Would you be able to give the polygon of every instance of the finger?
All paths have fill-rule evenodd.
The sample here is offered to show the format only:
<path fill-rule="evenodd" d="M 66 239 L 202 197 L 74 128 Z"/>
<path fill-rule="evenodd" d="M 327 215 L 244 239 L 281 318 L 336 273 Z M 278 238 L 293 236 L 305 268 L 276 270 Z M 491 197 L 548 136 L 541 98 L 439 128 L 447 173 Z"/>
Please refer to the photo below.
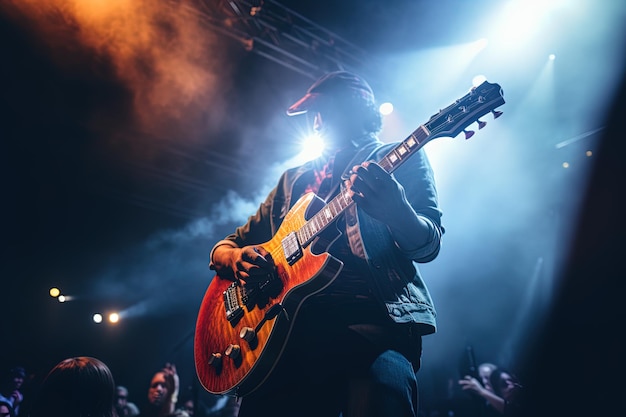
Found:
<path fill-rule="evenodd" d="M 267 258 L 270 254 L 263 246 L 255 246 L 254 249 L 255 252 L 260 255 Z"/>
<path fill-rule="evenodd" d="M 367 172 L 364 168 L 360 168 L 360 170 L 356 173 L 352 179 L 352 183 L 351 190 L 356 193 L 362 196 L 370 195 L 375 187 L 376 180 L 372 177 Z"/>
<path fill-rule="evenodd" d="M 358 193 L 354 192 L 354 190 L 353 189 L 353 193 L 351 196 L 352 200 L 358 205 L 362 205 L 364 203 L 364 199 L 363 196 Z"/>
<path fill-rule="evenodd" d="M 390 175 L 387 171 L 382 168 L 378 163 L 372 162 L 367 165 L 367 169 L 374 177 L 379 179 L 383 179 Z"/>
<path fill-rule="evenodd" d="M 238 270 L 234 272 L 236 277 L 239 281 L 243 281 L 245 283 L 249 278 L 249 274 L 246 272 L 242 270 Z"/>
<path fill-rule="evenodd" d="M 264 267 L 268 267 L 269 265 L 268 261 L 264 256 L 262 251 L 261 251 L 260 247 L 250 247 L 243 251 L 242 256 L 242 262 L 244 263 L 248 262 L 250 266 L 247 268 L 254 266 Z"/>
<path fill-rule="evenodd" d="M 257 256 L 256 257 L 253 261 L 257 265 L 266 267 L 270 265 L 269 261 L 268 261 L 266 256 L 270 254 L 261 247 L 255 247 L 254 250 Z"/>
<path fill-rule="evenodd" d="M 376 164 L 371 163 L 367 169 L 362 167 L 356 172 L 356 176 L 353 181 L 356 183 L 358 189 L 364 194 L 381 197 L 386 194 L 392 185 L 392 180 L 390 175 L 383 169 Z M 376 167 L 375 170 L 371 168 Z"/>

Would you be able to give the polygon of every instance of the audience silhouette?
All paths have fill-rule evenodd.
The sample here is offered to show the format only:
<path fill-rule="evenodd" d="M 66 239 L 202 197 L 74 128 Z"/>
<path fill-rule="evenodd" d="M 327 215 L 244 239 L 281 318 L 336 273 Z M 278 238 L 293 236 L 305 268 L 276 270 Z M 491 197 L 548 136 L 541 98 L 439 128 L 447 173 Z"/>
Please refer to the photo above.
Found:
<path fill-rule="evenodd" d="M 65 359 L 52 368 L 43 381 L 33 404 L 30 417 L 116 417 L 115 406 L 115 383 L 111 372 L 107 365 L 98 359 L 91 357 L 82 356 Z"/>
<path fill-rule="evenodd" d="M 20 411 L 20 407 L 24 399 L 23 394 L 21 390 L 26 377 L 26 372 L 24 367 L 20 366 L 14 366 L 9 372 L 0 386 L 0 401 L 6 401 L 10 405 L 14 416 L 18 416 Z"/>

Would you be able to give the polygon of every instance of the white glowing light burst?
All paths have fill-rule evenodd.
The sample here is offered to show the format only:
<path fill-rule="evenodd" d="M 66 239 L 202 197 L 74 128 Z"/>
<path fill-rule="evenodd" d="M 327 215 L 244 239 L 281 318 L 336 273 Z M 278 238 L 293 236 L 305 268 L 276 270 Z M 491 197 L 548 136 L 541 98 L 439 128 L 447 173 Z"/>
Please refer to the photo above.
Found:
<path fill-rule="evenodd" d="M 325 146 L 323 138 L 318 134 L 313 134 L 303 139 L 302 144 L 302 150 L 300 154 L 301 157 L 306 160 L 311 160 L 316 158 L 320 156 L 323 151 Z"/>
<path fill-rule="evenodd" d="M 95 323 L 101 323 L 103 319 L 102 315 L 98 313 L 95 313 L 92 318 Z"/>
<path fill-rule="evenodd" d="M 388 115 L 392 113 L 394 109 L 393 104 L 389 102 L 384 102 L 386 103 L 382 103 L 379 107 L 379 112 L 384 116 Z"/>

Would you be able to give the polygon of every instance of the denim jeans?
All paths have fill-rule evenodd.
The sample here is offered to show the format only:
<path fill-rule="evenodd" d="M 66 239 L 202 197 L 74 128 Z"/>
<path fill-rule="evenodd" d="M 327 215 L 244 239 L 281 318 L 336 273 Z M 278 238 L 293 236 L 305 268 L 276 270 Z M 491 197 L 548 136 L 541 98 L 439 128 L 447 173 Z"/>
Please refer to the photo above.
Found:
<path fill-rule="evenodd" d="M 405 327 L 393 324 L 376 338 L 347 327 L 328 325 L 326 319 L 318 314 L 308 318 L 301 317 L 277 366 L 262 386 L 242 399 L 239 417 L 396 417 L 415 417 L 418 412 L 418 388 L 416 375 L 421 354 L 421 336 L 413 334 Z"/>
<path fill-rule="evenodd" d="M 347 404 L 342 411 L 341 417 L 347 417 L 418 416 L 419 398 L 417 379 L 413 367 L 401 353 L 391 350 L 387 350 L 377 357 L 370 367 L 368 376 L 364 378 L 354 379 L 350 381 Z"/>

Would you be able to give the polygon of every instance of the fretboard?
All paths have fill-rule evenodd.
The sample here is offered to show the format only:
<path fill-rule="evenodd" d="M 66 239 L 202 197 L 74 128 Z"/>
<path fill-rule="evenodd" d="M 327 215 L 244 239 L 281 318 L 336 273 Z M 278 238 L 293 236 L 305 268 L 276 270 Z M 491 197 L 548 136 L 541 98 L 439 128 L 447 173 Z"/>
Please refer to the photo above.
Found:
<path fill-rule="evenodd" d="M 341 192 L 331 200 L 300 228 L 296 233 L 298 241 L 302 247 L 306 246 L 329 225 L 344 211 L 354 203 L 350 195 L 350 190 L 342 188 Z M 395 147 L 377 163 L 390 174 L 407 159 L 425 145 L 429 141 L 430 133 L 424 125 L 422 125 Z"/>

